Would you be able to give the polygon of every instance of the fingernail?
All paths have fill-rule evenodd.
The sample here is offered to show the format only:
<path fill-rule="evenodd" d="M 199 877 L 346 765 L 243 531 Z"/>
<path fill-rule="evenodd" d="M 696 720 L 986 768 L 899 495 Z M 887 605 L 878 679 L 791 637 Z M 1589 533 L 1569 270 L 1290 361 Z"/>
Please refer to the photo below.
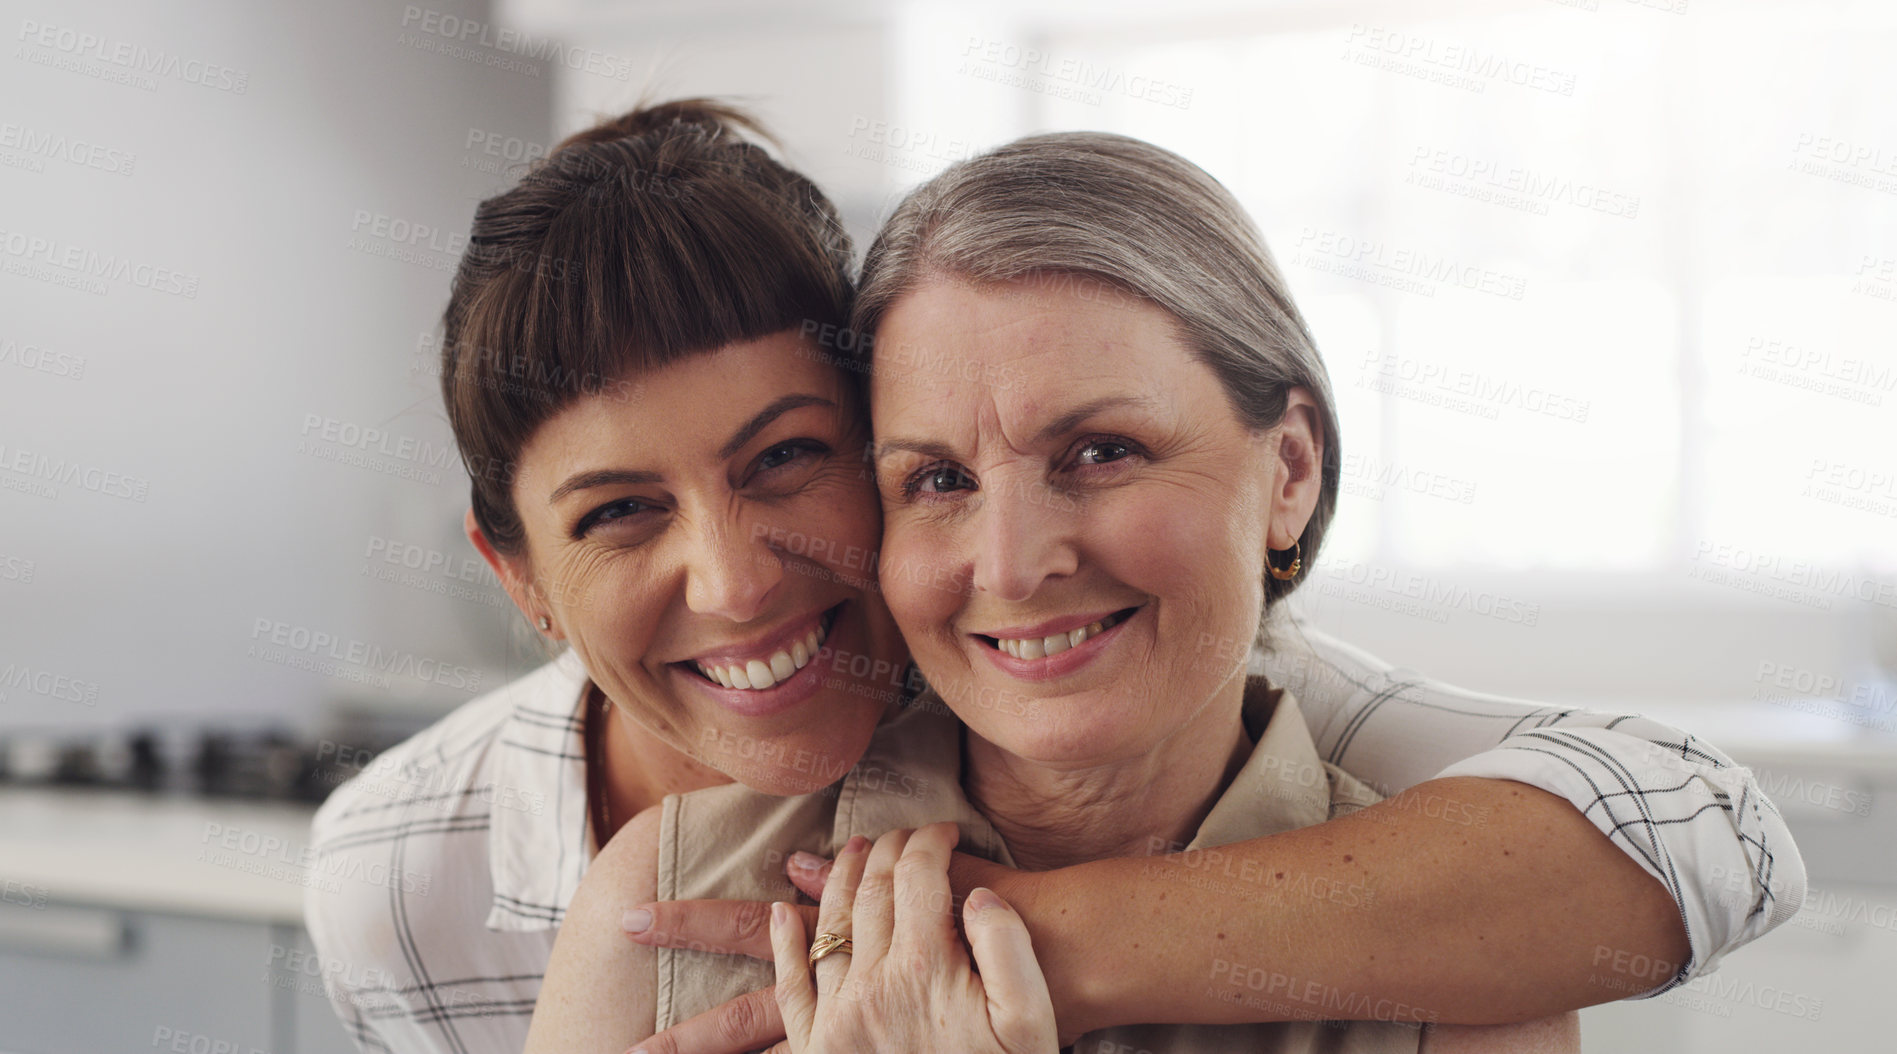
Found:
<path fill-rule="evenodd" d="M 1001 902 L 998 896 L 986 887 L 977 887 L 968 894 L 965 902 L 967 906 L 977 911 L 986 911 L 1000 906 Z"/>
<path fill-rule="evenodd" d="M 784 927 L 788 922 L 789 906 L 783 902 L 773 902 L 771 909 L 771 924 L 774 930 Z"/>
<path fill-rule="evenodd" d="M 853 835 L 846 843 L 841 852 L 862 852 L 867 850 L 871 843 L 864 835 Z"/>
<path fill-rule="evenodd" d="M 822 858 L 806 851 L 798 851 L 793 853 L 789 859 L 789 865 L 801 871 L 815 871 L 821 868 Z"/>
<path fill-rule="evenodd" d="M 641 909 L 633 909 L 625 912 L 622 917 L 622 929 L 629 934 L 636 934 L 643 933 L 651 927 L 653 920 L 653 915 L 649 910 Z"/>

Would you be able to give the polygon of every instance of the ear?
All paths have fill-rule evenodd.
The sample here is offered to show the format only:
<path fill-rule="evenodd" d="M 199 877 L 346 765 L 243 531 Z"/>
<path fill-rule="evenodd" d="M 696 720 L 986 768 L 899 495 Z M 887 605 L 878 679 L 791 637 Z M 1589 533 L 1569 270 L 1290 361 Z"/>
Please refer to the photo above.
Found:
<path fill-rule="evenodd" d="M 538 631 L 538 620 L 543 616 L 551 617 L 552 612 L 533 587 L 528 560 L 524 555 L 506 555 L 495 549 L 481 530 L 471 508 L 464 514 L 464 530 L 471 543 L 491 569 L 517 608 L 537 631 L 555 639 L 563 639 L 558 624 L 549 631 Z"/>
<path fill-rule="evenodd" d="M 1322 468 L 1325 437 L 1318 402 L 1308 389 L 1299 385 L 1288 390 L 1286 412 L 1279 424 L 1264 434 L 1271 482 L 1267 497 L 1270 515 L 1264 544 L 1270 549 L 1287 550 L 1302 536 L 1318 503 L 1322 485 Z"/>

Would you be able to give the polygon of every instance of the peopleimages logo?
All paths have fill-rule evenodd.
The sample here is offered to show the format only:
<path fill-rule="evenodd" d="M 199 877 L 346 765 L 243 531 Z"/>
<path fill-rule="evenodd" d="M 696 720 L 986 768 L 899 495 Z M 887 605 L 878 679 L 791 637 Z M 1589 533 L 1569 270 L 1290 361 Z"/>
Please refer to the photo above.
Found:
<path fill-rule="evenodd" d="M 1477 589 L 1404 569 L 1353 561 L 1322 565 L 1319 570 L 1325 578 L 1320 593 L 1445 624 L 1451 611 L 1460 611 L 1530 628 L 1537 626 L 1541 605 L 1483 589 Z"/>
<path fill-rule="evenodd" d="M 81 245 L 63 244 L 55 238 L 0 229 L 0 253 L 22 264 L 37 265 L 47 277 L 42 279 L 68 285 L 100 295 L 108 291 L 110 283 L 118 282 L 153 291 L 195 299 L 199 291 L 199 276 L 115 253 L 105 253 Z"/>
<path fill-rule="evenodd" d="M 1526 282 L 1524 277 L 1476 266 L 1448 256 L 1368 238 L 1307 226 L 1302 228 L 1290 254 L 1290 263 L 1432 298 L 1441 286 L 1448 286 L 1518 301 L 1525 296 Z"/>
<path fill-rule="evenodd" d="M 1369 350 L 1359 365 L 1371 382 L 1362 386 L 1408 398 L 1440 393 L 1463 397 L 1479 408 L 1492 411 L 1506 407 L 1577 424 L 1587 423 L 1592 402 L 1534 385 L 1464 367 L 1454 367 L 1437 362 Z M 1480 416 L 1498 417 L 1500 413 L 1488 412 Z"/>
<path fill-rule="evenodd" d="M 1628 219 L 1637 218 L 1641 198 L 1570 177 L 1420 144 L 1414 151 L 1405 183 L 1544 215 L 1551 203 Z"/>
<path fill-rule="evenodd" d="M 1062 56 L 1034 47 L 1025 47 L 1003 40 L 969 36 L 963 46 L 960 73 L 1091 105 L 1100 105 L 1103 96 L 1114 95 L 1182 110 L 1190 108 L 1194 88 L 1153 76 L 1074 56 Z"/>
<path fill-rule="evenodd" d="M 79 379 L 85 371 L 87 360 L 82 356 L 51 350 L 29 343 L 23 343 L 11 338 L 0 339 L 0 364 L 10 364 L 26 370 L 43 373 L 62 378 Z"/>
<path fill-rule="evenodd" d="M 137 157 L 135 153 L 68 136 L 14 123 L 0 124 L 0 149 L 15 150 L 35 158 L 51 158 L 117 175 L 131 175 Z"/>
<path fill-rule="evenodd" d="M 471 692 L 480 688 L 481 672 L 470 667 L 449 664 L 398 649 L 387 649 L 363 641 L 260 616 L 253 621 L 251 651 L 253 655 L 277 661 L 269 651 L 257 652 L 259 645 L 279 649 L 284 653 L 342 664 L 384 677 L 411 676 L 419 680 Z M 285 665 L 304 666 L 302 663 L 286 662 Z"/>
<path fill-rule="evenodd" d="M 473 46 L 562 67 L 575 72 L 583 72 L 625 81 L 630 79 L 634 67 L 630 59 L 582 47 L 574 47 L 548 37 L 536 37 L 522 31 L 415 5 L 405 5 L 400 25 L 411 36 L 416 32 L 459 46 Z M 399 40 L 414 47 L 417 41 Z M 536 76 L 538 70 L 522 70 Z"/>
<path fill-rule="evenodd" d="M 74 460 L 53 457 L 37 450 L 0 443 L 0 470 L 62 486 L 76 486 L 81 489 L 106 496 L 145 502 L 149 494 L 149 480 L 124 474 Z"/>
<path fill-rule="evenodd" d="M 46 65 L 62 65 L 90 61 L 117 68 L 120 73 L 144 75 L 135 86 L 155 87 L 150 78 L 154 76 L 236 94 L 246 93 L 250 72 L 87 31 L 23 18 L 16 40 L 22 44 L 14 57 Z M 42 49 L 55 54 L 25 52 L 27 47 Z M 93 70 L 78 68 L 73 71 L 91 74 Z M 64 56 L 64 62 L 46 60 Z"/>
<path fill-rule="evenodd" d="M 0 668 L 0 701 L 5 701 L 9 690 L 22 690 L 58 701 L 77 703 L 88 706 L 95 706 L 101 688 L 97 683 L 25 664 L 11 662 Z"/>

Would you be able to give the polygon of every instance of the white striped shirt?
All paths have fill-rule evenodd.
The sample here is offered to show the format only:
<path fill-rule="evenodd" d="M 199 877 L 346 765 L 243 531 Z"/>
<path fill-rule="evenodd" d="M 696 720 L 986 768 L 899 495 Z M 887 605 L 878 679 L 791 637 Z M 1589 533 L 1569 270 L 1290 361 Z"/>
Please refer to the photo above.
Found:
<path fill-rule="evenodd" d="M 326 872 L 383 877 L 306 893 L 306 916 L 330 997 L 350 1033 L 364 1051 L 514 1052 L 521 1050 L 557 928 L 595 850 L 587 820 L 581 713 L 587 674 L 572 652 L 470 703 L 393 749 L 332 795 L 315 817 L 311 841 Z M 1321 756 L 1387 794 L 1440 775 L 1515 779 L 1565 797 L 1668 888 L 1680 906 L 1693 953 L 1680 974 L 1646 996 L 1684 983 L 1795 914 L 1806 895 L 1805 869 L 1788 830 L 1749 772 L 1689 733 L 1645 718 L 1526 703 L 1463 690 L 1396 668 L 1296 621 L 1278 623 L 1276 650 L 1251 665 L 1298 696 Z M 1735 895 L 1727 886 L 1731 875 L 1751 875 L 1751 893 Z"/>

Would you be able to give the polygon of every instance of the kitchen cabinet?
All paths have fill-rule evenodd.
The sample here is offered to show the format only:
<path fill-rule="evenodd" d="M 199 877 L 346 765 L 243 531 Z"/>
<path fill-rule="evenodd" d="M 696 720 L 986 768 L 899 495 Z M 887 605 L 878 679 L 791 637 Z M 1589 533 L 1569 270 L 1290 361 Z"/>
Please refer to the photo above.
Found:
<path fill-rule="evenodd" d="M 195 1054 L 348 1054 L 354 1049 L 322 995 L 318 978 L 283 968 L 291 950 L 309 949 L 301 927 L 28 900 L 15 885 L 16 899 L 0 904 L 0 1048 L 12 1054 L 86 1054 L 143 1050 Z"/>
<path fill-rule="evenodd" d="M 97 791 L 10 788 L 0 791 L 0 1050 L 10 1054 L 123 1054 L 127 1051 L 192 1054 L 348 1054 L 355 1049 L 321 991 L 321 973 L 300 922 L 310 808 L 302 805 L 239 803 Z"/>

